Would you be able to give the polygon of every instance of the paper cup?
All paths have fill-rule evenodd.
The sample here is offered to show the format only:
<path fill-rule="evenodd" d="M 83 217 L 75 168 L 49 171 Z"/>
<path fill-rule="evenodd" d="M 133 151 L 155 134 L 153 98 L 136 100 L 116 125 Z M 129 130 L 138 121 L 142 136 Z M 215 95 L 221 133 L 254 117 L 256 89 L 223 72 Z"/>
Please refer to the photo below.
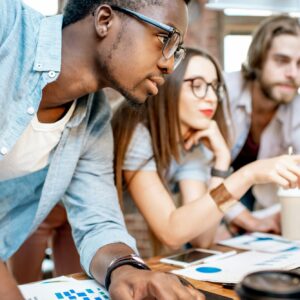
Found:
<path fill-rule="evenodd" d="M 278 191 L 278 197 L 281 204 L 281 224 L 282 236 L 288 239 L 295 240 L 300 240 L 300 189 L 296 188 L 297 189 L 286 189 L 280 188 Z"/>

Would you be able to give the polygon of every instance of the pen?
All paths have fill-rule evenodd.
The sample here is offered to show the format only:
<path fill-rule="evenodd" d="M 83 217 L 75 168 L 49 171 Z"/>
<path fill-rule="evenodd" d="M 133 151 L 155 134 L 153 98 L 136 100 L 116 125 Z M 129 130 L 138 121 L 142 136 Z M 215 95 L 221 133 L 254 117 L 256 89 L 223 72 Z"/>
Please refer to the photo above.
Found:
<path fill-rule="evenodd" d="M 294 147 L 290 146 L 288 148 L 288 155 L 293 155 L 293 148 Z"/>

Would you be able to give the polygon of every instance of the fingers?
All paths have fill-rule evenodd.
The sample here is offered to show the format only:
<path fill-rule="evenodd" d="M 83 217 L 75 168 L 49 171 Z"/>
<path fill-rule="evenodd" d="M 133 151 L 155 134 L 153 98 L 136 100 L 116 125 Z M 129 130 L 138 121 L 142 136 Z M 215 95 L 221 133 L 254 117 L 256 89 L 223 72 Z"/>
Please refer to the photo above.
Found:
<path fill-rule="evenodd" d="M 289 188 L 290 184 L 290 182 L 286 179 L 277 173 L 275 173 L 271 176 L 271 180 L 274 184 L 275 183 L 284 188 Z"/>
<path fill-rule="evenodd" d="M 285 166 L 279 166 L 278 168 L 277 166 L 277 171 L 278 175 L 287 180 L 288 184 L 287 188 L 295 188 L 298 186 L 299 182 L 299 176 L 295 175 L 295 173 L 291 172 L 289 168 L 288 170 Z"/>
<path fill-rule="evenodd" d="M 112 281 L 109 292 L 112 300 L 179 300 L 177 299 L 186 300 L 201 300 L 205 299 L 204 295 L 190 285 L 186 286 L 182 284 L 176 275 L 167 273 L 138 270 L 133 269 L 125 275 L 120 276 L 116 281 Z"/>
<path fill-rule="evenodd" d="M 191 149 L 192 146 L 197 146 L 199 143 L 201 138 L 206 137 L 207 137 L 207 130 L 202 130 L 204 131 L 198 131 L 193 133 L 189 135 L 189 137 L 186 141 L 184 145 L 185 149 L 187 150 Z"/>
<path fill-rule="evenodd" d="M 184 286 L 177 277 L 173 274 L 155 273 L 153 278 L 150 282 L 149 287 L 149 291 L 152 297 L 156 299 L 162 300 L 177 299 L 186 299 L 186 300 L 190 299 L 201 300 L 206 298 L 202 295 L 199 291 L 195 289 L 191 286 Z"/>
<path fill-rule="evenodd" d="M 294 161 L 296 163 L 300 163 L 300 154 L 296 155 L 292 155 L 288 156 L 291 157 Z"/>
<path fill-rule="evenodd" d="M 300 186 L 300 169 L 298 165 L 297 166 L 297 162 L 300 158 L 300 155 L 282 155 L 282 156 L 275 158 L 273 167 L 273 171 L 271 171 L 271 178 L 274 183 L 276 183 L 285 188 L 295 188 L 299 186 Z M 271 167 L 272 169 L 272 164 Z"/>
<path fill-rule="evenodd" d="M 109 291 L 111 300 L 132 300 L 134 299 L 132 289 L 128 287 L 128 286 L 124 284 L 120 284 L 117 286 L 111 284 Z"/>

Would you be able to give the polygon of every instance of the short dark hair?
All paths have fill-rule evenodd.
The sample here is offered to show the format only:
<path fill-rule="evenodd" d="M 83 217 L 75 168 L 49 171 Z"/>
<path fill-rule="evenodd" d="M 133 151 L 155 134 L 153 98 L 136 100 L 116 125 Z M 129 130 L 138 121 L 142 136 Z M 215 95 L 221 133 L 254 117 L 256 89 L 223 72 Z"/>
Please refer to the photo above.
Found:
<path fill-rule="evenodd" d="M 300 36 L 300 24 L 298 18 L 291 17 L 287 15 L 279 15 L 268 18 L 261 23 L 254 33 L 252 41 L 248 50 L 247 58 L 247 62 L 242 65 L 242 71 L 243 75 L 246 80 L 252 80 L 256 79 L 258 74 L 262 68 L 267 55 L 267 53 L 271 46 L 274 38 L 280 35 L 285 35 Z"/>
<path fill-rule="evenodd" d="M 104 4 L 121 6 L 130 9 L 134 10 L 138 10 L 148 5 L 162 5 L 162 0 L 68 0 L 64 10 L 63 27 L 65 27 L 82 19 L 93 12 L 98 6 Z M 184 0 L 187 5 L 191 0 Z"/>

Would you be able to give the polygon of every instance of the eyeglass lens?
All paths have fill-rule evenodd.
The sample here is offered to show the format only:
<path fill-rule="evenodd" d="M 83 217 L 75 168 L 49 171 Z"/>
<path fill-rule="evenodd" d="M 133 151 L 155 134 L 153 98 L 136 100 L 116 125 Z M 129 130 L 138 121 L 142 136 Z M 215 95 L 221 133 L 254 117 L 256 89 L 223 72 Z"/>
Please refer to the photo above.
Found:
<path fill-rule="evenodd" d="M 218 82 L 214 82 L 208 83 L 203 79 L 201 78 L 196 78 L 191 82 L 193 92 L 197 98 L 204 98 L 207 94 L 210 85 L 219 100 L 220 96 L 221 91 L 221 87 L 219 83 Z"/>
<path fill-rule="evenodd" d="M 167 41 L 165 45 L 164 44 L 163 54 L 166 59 L 170 59 L 174 54 L 174 69 L 177 67 L 184 57 L 185 53 L 185 50 L 179 46 L 180 42 L 180 37 L 179 33 L 176 32 L 175 31 Z"/>

